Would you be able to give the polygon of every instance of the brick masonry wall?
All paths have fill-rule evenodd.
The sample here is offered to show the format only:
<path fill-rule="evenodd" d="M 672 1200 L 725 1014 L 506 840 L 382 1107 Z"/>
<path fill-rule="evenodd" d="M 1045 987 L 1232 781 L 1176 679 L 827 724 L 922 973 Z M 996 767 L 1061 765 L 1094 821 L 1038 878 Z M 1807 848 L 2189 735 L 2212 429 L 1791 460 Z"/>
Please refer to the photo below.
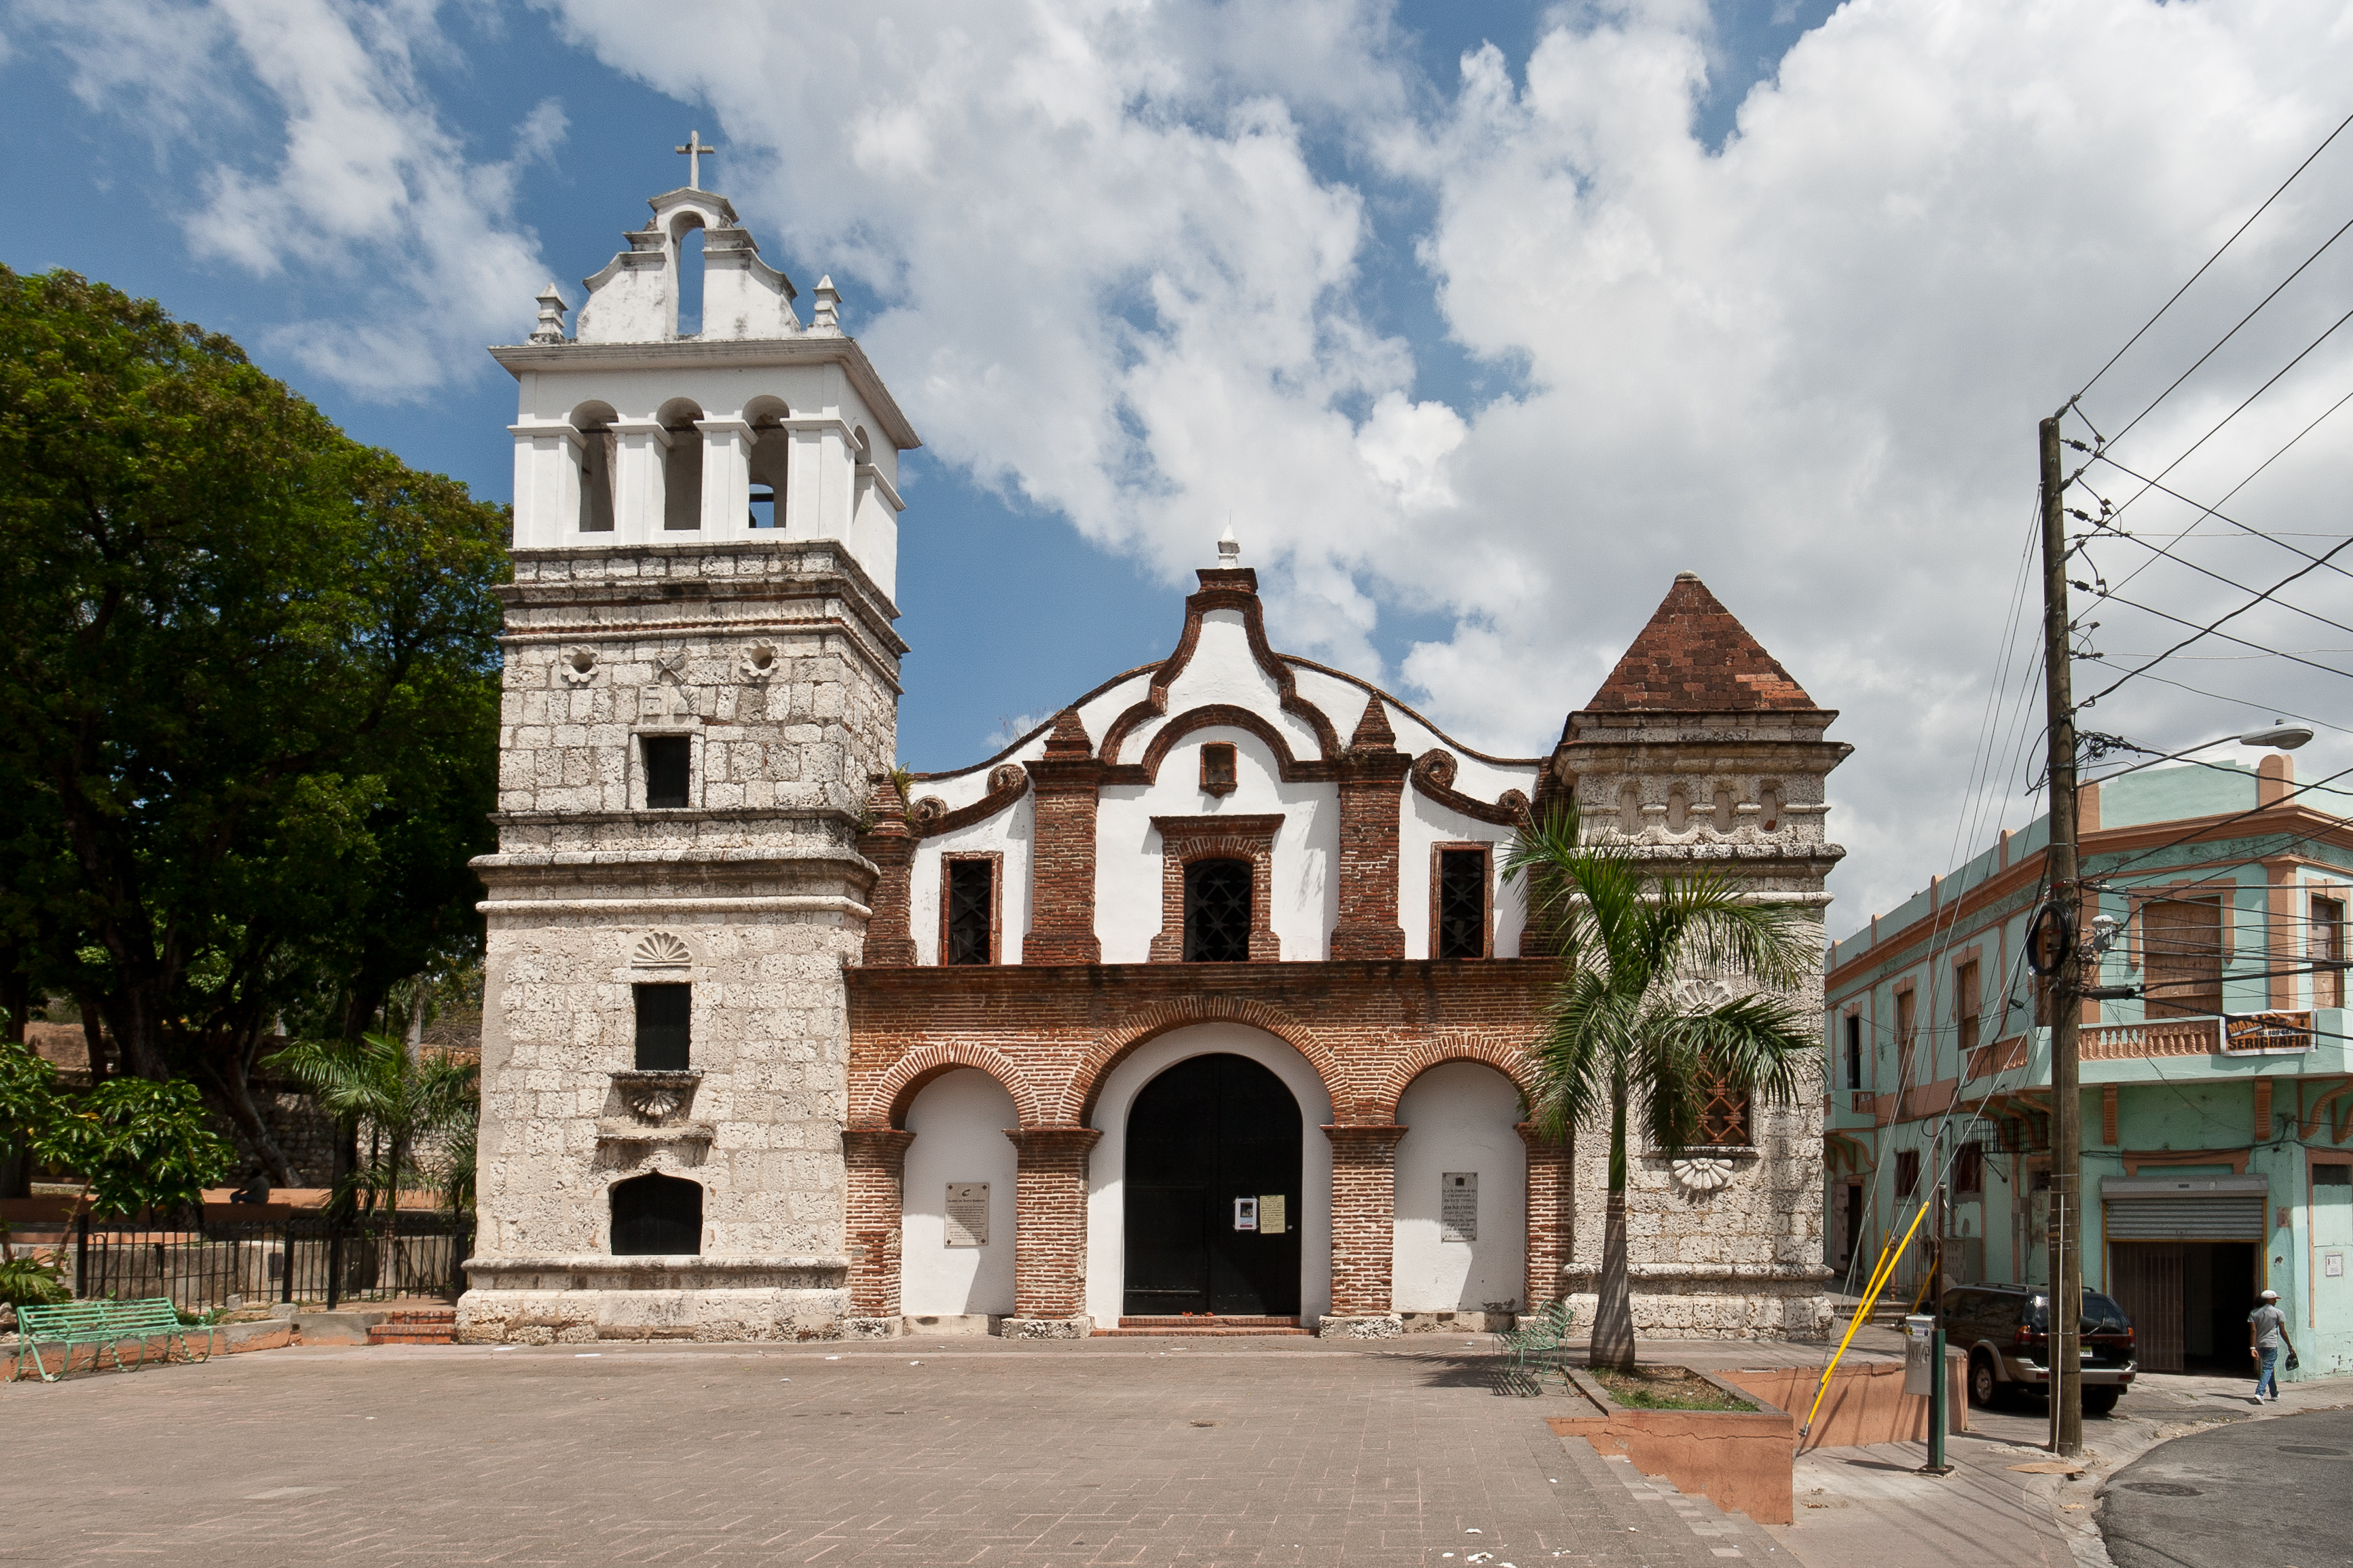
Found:
<path fill-rule="evenodd" d="M 1378 699 L 1369 702 L 1349 744 L 1339 784 L 1340 841 L 1336 869 L 1338 911 L 1329 947 L 1334 960 L 1402 959 L 1405 950 L 1404 931 L 1398 922 L 1398 842 L 1404 785 L 1413 761 L 1394 747 L 1395 736 Z"/>
<path fill-rule="evenodd" d="M 1022 946 L 1025 964 L 1094 963 L 1102 952 L 1093 926 L 1097 804 L 1103 764 L 1092 756 L 1092 746 L 1075 710 L 1065 710 L 1050 735 L 1042 758 L 1028 764 L 1035 794 L 1031 925 Z"/>
<path fill-rule="evenodd" d="M 1087 1223 L 1088 1155 L 1101 1136 L 1100 1130 L 1077 1125 L 1023 1129 L 1008 1132 L 1018 1150 L 1016 1289 L 1016 1316 L 1031 1319 L 1067 1319 L 1083 1312 Z"/>
<path fill-rule="evenodd" d="M 848 1130 L 843 1137 L 847 1175 L 847 1226 L 850 1268 L 851 1310 L 854 1316 L 876 1318 L 901 1313 L 901 1251 L 904 1161 L 914 1134 L 902 1129 L 867 1129 Z"/>
<path fill-rule="evenodd" d="M 1394 1249 L 1395 1152 L 1409 1129 L 1400 1125 L 1334 1125 L 1323 1129 L 1333 1143 L 1332 1245 L 1332 1311 L 1338 1317 L 1372 1317 L 1391 1312 Z"/>

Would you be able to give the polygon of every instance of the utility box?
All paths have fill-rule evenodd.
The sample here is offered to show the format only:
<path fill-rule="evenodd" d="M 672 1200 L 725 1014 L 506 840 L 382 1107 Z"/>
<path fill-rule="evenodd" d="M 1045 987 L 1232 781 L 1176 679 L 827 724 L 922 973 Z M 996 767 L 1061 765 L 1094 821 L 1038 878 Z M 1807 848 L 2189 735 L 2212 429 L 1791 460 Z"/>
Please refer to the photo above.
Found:
<path fill-rule="evenodd" d="M 1906 1341 L 1904 1391 L 1906 1395 L 1929 1396 L 1933 1392 L 1933 1335 L 1936 1320 L 1933 1315 L 1915 1314 L 1904 1319 L 1903 1329 Z"/>

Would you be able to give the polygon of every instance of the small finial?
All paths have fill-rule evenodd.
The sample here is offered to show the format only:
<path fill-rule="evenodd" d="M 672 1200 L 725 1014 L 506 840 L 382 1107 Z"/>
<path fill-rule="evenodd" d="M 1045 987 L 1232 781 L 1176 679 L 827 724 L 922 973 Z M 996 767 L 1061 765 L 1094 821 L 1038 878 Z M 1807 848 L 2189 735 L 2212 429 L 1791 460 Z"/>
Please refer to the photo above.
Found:
<path fill-rule="evenodd" d="M 1678 582 L 1699 582 L 1700 578 L 1696 573 L 1689 571 L 1683 571 L 1676 574 L 1674 580 Z"/>
<path fill-rule="evenodd" d="M 554 280 L 550 280 L 535 299 L 539 308 L 537 323 L 530 336 L 530 342 L 550 344 L 561 343 L 566 341 L 564 325 L 565 305 Z"/>
<path fill-rule="evenodd" d="M 1230 521 L 1229 521 L 1217 544 L 1219 569 L 1229 570 L 1238 568 L 1240 547 L 1234 534 Z"/>
<path fill-rule="evenodd" d="M 840 296 L 828 275 L 822 277 L 813 291 L 814 300 L 812 331 L 823 332 L 836 332 L 839 331 L 839 314 Z"/>
<path fill-rule="evenodd" d="M 689 189 L 699 189 L 699 162 L 701 156 L 713 154 L 720 150 L 716 147 L 701 142 L 699 130 L 691 131 L 689 144 L 674 146 L 674 153 L 689 156 L 690 162 Z"/>

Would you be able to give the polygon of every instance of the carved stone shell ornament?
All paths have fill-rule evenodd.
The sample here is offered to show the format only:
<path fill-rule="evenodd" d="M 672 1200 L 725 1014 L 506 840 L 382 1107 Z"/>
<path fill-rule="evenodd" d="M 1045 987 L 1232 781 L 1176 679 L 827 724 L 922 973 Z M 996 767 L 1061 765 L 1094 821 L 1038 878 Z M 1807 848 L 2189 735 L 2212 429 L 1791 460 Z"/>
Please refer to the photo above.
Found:
<path fill-rule="evenodd" d="M 637 943 L 632 952 L 631 967 L 641 968 L 687 967 L 692 963 L 691 952 L 682 940 L 667 931 L 656 931 L 647 935 Z"/>
<path fill-rule="evenodd" d="M 1730 1158 L 1696 1156 L 1677 1158 L 1671 1163 L 1670 1170 L 1674 1182 L 1689 1195 L 1697 1196 L 1711 1194 L 1727 1185 L 1733 1177 L 1734 1163 Z"/>

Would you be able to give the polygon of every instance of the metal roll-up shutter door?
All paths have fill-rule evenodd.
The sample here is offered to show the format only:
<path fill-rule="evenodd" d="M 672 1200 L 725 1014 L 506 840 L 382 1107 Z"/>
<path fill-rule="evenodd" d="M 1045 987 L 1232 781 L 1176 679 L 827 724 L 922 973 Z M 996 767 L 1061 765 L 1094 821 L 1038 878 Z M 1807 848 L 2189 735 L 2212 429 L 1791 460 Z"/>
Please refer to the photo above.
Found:
<path fill-rule="evenodd" d="M 2266 1237 L 2267 1182 L 2264 1177 L 2234 1175 L 2183 1178 L 2105 1179 L 2102 1185 L 2105 1237 L 2111 1241 L 2147 1240 L 2228 1240 L 2263 1242 Z"/>
<path fill-rule="evenodd" d="M 2105 1235 L 2110 1241 L 2194 1239 L 2263 1241 L 2265 1196 L 2258 1195 L 2218 1194 L 2177 1198 L 2107 1200 L 2105 1211 Z"/>

